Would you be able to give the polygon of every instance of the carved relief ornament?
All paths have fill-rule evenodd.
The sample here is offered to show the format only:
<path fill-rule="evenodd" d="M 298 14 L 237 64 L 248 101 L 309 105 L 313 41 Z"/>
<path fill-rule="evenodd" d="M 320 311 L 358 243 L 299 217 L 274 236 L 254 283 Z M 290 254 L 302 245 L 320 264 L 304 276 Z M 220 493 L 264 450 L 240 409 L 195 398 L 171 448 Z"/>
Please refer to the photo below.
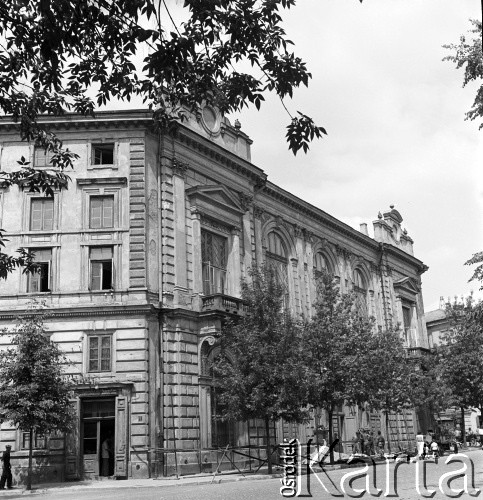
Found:
<path fill-rule="evenodd" d="M 239 195 L 240 201 L 240 205 L 243 211 L 246 212 L 250 209 L 253 203 L 253 196 L 242 192 Z"/>
<path fill-rule="evenodd" d="M 172 167 L 173 175 L 176 175 L 184 178 L 189 167 L 188 163 L 182 162 L 176 158 L 172 158 Z"/>

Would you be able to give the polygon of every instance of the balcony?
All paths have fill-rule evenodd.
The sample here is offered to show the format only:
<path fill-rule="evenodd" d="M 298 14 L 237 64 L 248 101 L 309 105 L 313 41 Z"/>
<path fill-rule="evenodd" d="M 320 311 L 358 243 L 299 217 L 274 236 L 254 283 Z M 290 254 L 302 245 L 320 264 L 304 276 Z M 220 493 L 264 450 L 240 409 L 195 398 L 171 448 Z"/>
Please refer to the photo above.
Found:
<path fill-rule="evenodd" d="M 430 354 L 430 349 L 425 348 L 421 347 L 405 347 L 406 355 L 408 358 L 413 359 L 417 359 L 421 358 Z"/>
<path fill-rule="evenodd" d="M 201 313 L 219 313 L 237 315 L 243 315 L 246 309 L 242 299 L 229 296 L 222 294 L 214 294 L 202 297 Z"/>

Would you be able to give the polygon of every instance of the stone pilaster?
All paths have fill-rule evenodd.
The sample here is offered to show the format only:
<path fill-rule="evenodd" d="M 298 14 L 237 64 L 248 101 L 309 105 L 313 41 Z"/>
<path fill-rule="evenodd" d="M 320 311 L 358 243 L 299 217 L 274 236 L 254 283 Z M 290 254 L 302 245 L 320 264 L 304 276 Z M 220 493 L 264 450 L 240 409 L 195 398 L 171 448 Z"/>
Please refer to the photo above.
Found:
<path fill-rule="evenodd" d="M 146 287 L 146 206 L 145 183 L 145 145 L 143 139 L 130 142 L 130 167 L 129 190 L 129 219 L 130 223 L 129 242 L 129 288 L 142 288 Z"/>

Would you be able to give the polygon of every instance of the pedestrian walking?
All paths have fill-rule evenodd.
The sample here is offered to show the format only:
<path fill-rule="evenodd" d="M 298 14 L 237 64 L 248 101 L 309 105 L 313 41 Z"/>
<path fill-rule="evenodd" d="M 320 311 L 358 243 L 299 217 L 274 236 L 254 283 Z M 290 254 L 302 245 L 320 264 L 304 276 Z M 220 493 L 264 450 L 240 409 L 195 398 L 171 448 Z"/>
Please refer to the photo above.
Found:
<path fill-rule="evenodd" d="M 370 431 L 368 434 L 368 455 L 371 456 L 375 454 L 374 451 L 374 438 L 373 431 Z"/>
<path fill-rule="evenodd" d="M 2 458 L 3 467 L 0 482 L 0 490 L 5 489 L 5 483 L 8 489 L 12 489 L 12 478 L 10 458 L 10 454 L 11 446 L 6 444 L 6 448 L 3 453 Z"/>
<path fill-rule="evenodd" d="M 430 445 L 430 448 L 434 458 L 436 458 L 439 454 L 439 448 L 438 443 L 434 440 L 433 440 Z"/>
<path fill-rule="evenodd" d="M 358 454 L 359 452 L 359 441 L 358 432 L 357 430 L 356 435 L 353 436 L 352 441 L 352 453 L 354 454 Z"/>
<path fill-rule="evenodd" d="M 361 453 L 365 453 L 365 446 L 364 448 L 365 443 L 364 434 L 362 430 L 362 428 L 359 432 L 359 442 Z"/>

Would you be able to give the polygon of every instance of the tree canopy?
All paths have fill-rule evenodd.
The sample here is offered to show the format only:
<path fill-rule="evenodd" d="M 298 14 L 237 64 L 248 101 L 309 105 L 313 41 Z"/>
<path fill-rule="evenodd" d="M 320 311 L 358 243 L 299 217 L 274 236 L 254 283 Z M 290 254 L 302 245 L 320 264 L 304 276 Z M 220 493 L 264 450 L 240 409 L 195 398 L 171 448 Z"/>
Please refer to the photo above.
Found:
<path fill-rule="evenodd" d="M 27 490 L 31 485 L 32 457 L 32 441 L 33 433 L 43 434 L 55 431 L 68 431 L 71 427 L 74 416 L 70 400 L 72 385 L 68 378 L 64 375 L 63 370 L 66 360 L 56 344 L 49 337 L 44 326 L 45 315 L 40 305 L 34 303 L 24 317 L 19 319 L 13 332 L 5 331 L 1 334 L 11 336 L 11 347 L 0 351 L 0 422 L 11 421 L 22 430 L 30 433 L 29 464 Z"/>
<path fill-rule="evenodd" d="M 483 410 L 483 307 L 481 303 L 475 304 L 473 297 L 469 295 L 462 304 L 455 302 L 447 305 L 446 314 L 450 321 L 451 326 L 442 337 L 443 342 L 438 351 L 442 376 L 452 393 L 452 404 L 466 408 L 476 407 Z"/>
<path fill-rule="evenodd" d="M 322 272 L 318 278 L 317 297 L 314 307 L 315 313 L 303 330 L 302 341 L 304 352 L 304 365 L 305 377 L 308 394 L 307 401 L 311 407 L 324 409 L 328 412 L 329 442 L 333 442 L 333 427 L 332 416 L 337 409 L 345 404 L 364 404 L 369 398 L 369 381 L 374 371 L 371 349 L 374 337 L 372 320 L 359 314 L 354 303 L 354 297 L 350 294 L 341 294 L 339 287 L 330 273 Z M 333 463 L 333 451 L 331 447 L 330 459 Z"/>
<path fill-rule="evenodd" d="M 482 21 L 476 20 L 469 20 L 474 27 L 468 32 L 472 35 L 469 37 L 461 35 L 459 44 L 452 44 L 444 45 L 443 47 L 452 51 L 453 54 L 445 57 L 444 60 L 448 60 L 456 63 L 456 69 L 464 68 L 463 87 L 472 82 L 480 83 L 476 96 L 471 109 L 466 114 L 466 119 L 470 120 L 483 119 L 483 70 Z M 483 129 L 483 120 L 479 127 L 480 130 Z"/>
<path fill-rule="evenodd" d="M 283 28 L 282 12 L 295 6 L 295 0 L 185 0 L 183 7 L 170 5 L 166 0 L 13 0 L 0 3 L 0 112 L 11 116 L 18 124 L 21 138 L 50 152 L 52 169 L 35 169 L 23 158 L 19 159 L 19 168 L 12 172 L 0 171 L 0 181 L 4 187 L 21 184 L 23 188 L 53 196 L 54 189 L 61 189 L 69 179 L 66 172 L 78 156 L 62 146 L 62 141 L 40 119 L 41 115 L 61 116 L 69 112 L 95 116 L 95 109 L 112 101 L 140 100 L 152 111 L 154 123 L 159 130 L 167 133 L 202 105 L 211 104 L 227 115 L 250 105 L 260 109 L 267 93 L 273 93 L 279 97 L 289 116 L 286 134 L 289 148 L 295 155 L 299 150 L 307 151 L 312 140 L 327 133 L 302 111 L 289 112 L 284 100 L 292 98 L 295 88 L 308 85 L 311 75 L 304 61 L 293 52 L 293 44 Z M 0 253 L 0 277 L 5 278 L 12 269 L 25 266 L 26 254 L 14 257 Z M 175 20 L 173 9 L 181 10 L 181 21 Z"/>
<path fill-rule="evenodd" d="M 214 371 L 223 411 L 219 418 L 246 421 L 253 418 L 265 420 L 267 437 L 267 454 L 270 474 L 271 462 L 271 455 L 269 439 L 269 423 L 282 419 L 294 422 L 302 422 L 308 418 L 303 380 L 302 356 L 300 341 L 300 327 L 284 305 L 285 287 L 279 282 L 273 269 L 267 266 L 250 270 L 250 281 L 242 281 L 242 298 L 245 303 L 246 313 L 238 322 L 228 322 L 222 330 L 220 341 L 221 352 L 214 362 Z"/>

